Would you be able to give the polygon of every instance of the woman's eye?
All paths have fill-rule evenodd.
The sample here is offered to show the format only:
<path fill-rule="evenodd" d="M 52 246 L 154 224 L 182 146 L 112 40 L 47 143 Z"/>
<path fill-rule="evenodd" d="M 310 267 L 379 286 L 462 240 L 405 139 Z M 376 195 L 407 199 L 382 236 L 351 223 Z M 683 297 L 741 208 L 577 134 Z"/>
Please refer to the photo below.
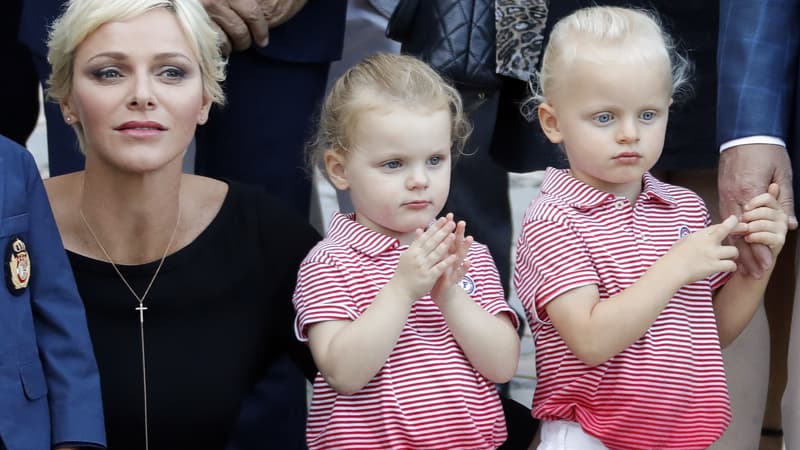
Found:
<path fill-rule="evenodd" d="M 105 80 L 109 80 L 116 79 L 121 77 L 121 73 L 117 69 L 113 68 L 103 68 L 93 72 L 93 76 L 98 79 Z"/>
<path fill-rule="evenodd" d="M 613 115 L 609 113 L 600 113 L 594 117 L 594 120 L 599 123 L 604 124 L 608 123 L 613 120 Z"/>
<path fill-rule="evenodd" d="M 169 67 L 171 68 L 166 68 L 162 71 L 160 75 L 168 79 L 173 80 L 179 80 L 185 78 L 185 71 L 179 68 Z"/>

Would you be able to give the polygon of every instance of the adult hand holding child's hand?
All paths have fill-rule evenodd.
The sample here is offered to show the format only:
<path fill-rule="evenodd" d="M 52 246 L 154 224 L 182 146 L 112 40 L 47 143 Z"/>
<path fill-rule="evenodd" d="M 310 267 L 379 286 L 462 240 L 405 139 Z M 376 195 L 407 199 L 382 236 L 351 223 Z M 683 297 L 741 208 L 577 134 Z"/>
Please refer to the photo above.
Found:
<path fill-rule="evenodd" d="M 785 242 L 786 235 L 790 226 L 789 217 L 779 201 L 780 195 L 780 186 L 776 183 L 771 183 L 768 188 L 768 192 L 755 197 L 744 205 L 741 219 L 746 228 L 743 239 L 750 245 L 759 244 L 768 248 L 772 254 L 771 263 L 764 268 L 770 270 Z"/>

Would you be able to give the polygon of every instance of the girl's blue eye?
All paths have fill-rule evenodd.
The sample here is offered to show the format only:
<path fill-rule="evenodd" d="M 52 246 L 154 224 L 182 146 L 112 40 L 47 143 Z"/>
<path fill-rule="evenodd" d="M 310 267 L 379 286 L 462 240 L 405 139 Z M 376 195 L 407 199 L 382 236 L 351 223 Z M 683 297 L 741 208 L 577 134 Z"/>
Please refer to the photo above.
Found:
<path fill-rule="evenodd" d="M 649 121 L 655 119 L 656 115 L 654 111 L 645 111 L 641 114 L 641 118 L 644 120 Z"/>
<path fill-rule="evenodd" d="M 384 167 L 388 169 L 395 169 L 400 167 L 400 162 L 395 160 L 391 161 L 388 161 L 383 164 Z"/>
<path fill-rule="evenodd" d="M 434 156 L 429 159 L 429 163 L 432 165 L 437 165 L 441 163 L 442 159 L 442 157 L 440 156 Z"/>
<path fill-rule="evenodd" d="M 613 115 L 610 113 L 600 113 L 594 117 L 594 120 L 598 122 L 599 123 L 604 124 L 608 123 L 613 120 Z"/>

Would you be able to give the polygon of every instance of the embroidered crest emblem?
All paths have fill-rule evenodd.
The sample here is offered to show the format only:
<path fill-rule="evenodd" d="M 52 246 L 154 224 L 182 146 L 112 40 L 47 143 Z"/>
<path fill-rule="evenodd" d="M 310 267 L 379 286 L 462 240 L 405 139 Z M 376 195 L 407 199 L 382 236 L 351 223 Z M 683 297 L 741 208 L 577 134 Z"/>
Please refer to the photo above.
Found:
<path fill-rule="evenodd" d="M 6 251 L 6 276 L 7 286 L 10 292 L 14 295 L 21 295 L 28 286 L 31 274 L 31 264 L 26 245 L 18 235 L 11 238 Z"/>
<path fill-rule="evenodd" d="M 460 286 L 465 290 L 467 294 L 471 295 L 475 292 L 476 288 L 474 280 L 468 275 L 465 275 L 459 283 Z"/>
<path fill-rule="evenodd" d="M 692 233 L 689 227 L 685 225 L 684 225 L 679 228 L 678 235 L 679 240 L 680 239 Z"/>

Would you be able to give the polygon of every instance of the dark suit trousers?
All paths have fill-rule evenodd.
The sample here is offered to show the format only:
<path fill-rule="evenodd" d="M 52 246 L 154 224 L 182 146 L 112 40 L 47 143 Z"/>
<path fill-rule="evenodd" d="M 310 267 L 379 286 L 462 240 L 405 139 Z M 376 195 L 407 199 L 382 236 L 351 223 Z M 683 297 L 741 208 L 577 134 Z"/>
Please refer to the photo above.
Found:
<path fill-rule="evenodd" d="M 227 79 L 224 86 L 228 103 L 222 108 L 214 107 L 207 124 L 198 128 L 196 135 L 195 173 L 206 176 L 228 178 L 261 186 L 304 216 L 308 218 L 311 192 L 310 177 L 304 167 L 303 147 L 312 130 L 318 106 L 324 94 L 329 63 L 293 63 L 268 59 L 251 50 L 234 54 L 230 57 Z"/>

